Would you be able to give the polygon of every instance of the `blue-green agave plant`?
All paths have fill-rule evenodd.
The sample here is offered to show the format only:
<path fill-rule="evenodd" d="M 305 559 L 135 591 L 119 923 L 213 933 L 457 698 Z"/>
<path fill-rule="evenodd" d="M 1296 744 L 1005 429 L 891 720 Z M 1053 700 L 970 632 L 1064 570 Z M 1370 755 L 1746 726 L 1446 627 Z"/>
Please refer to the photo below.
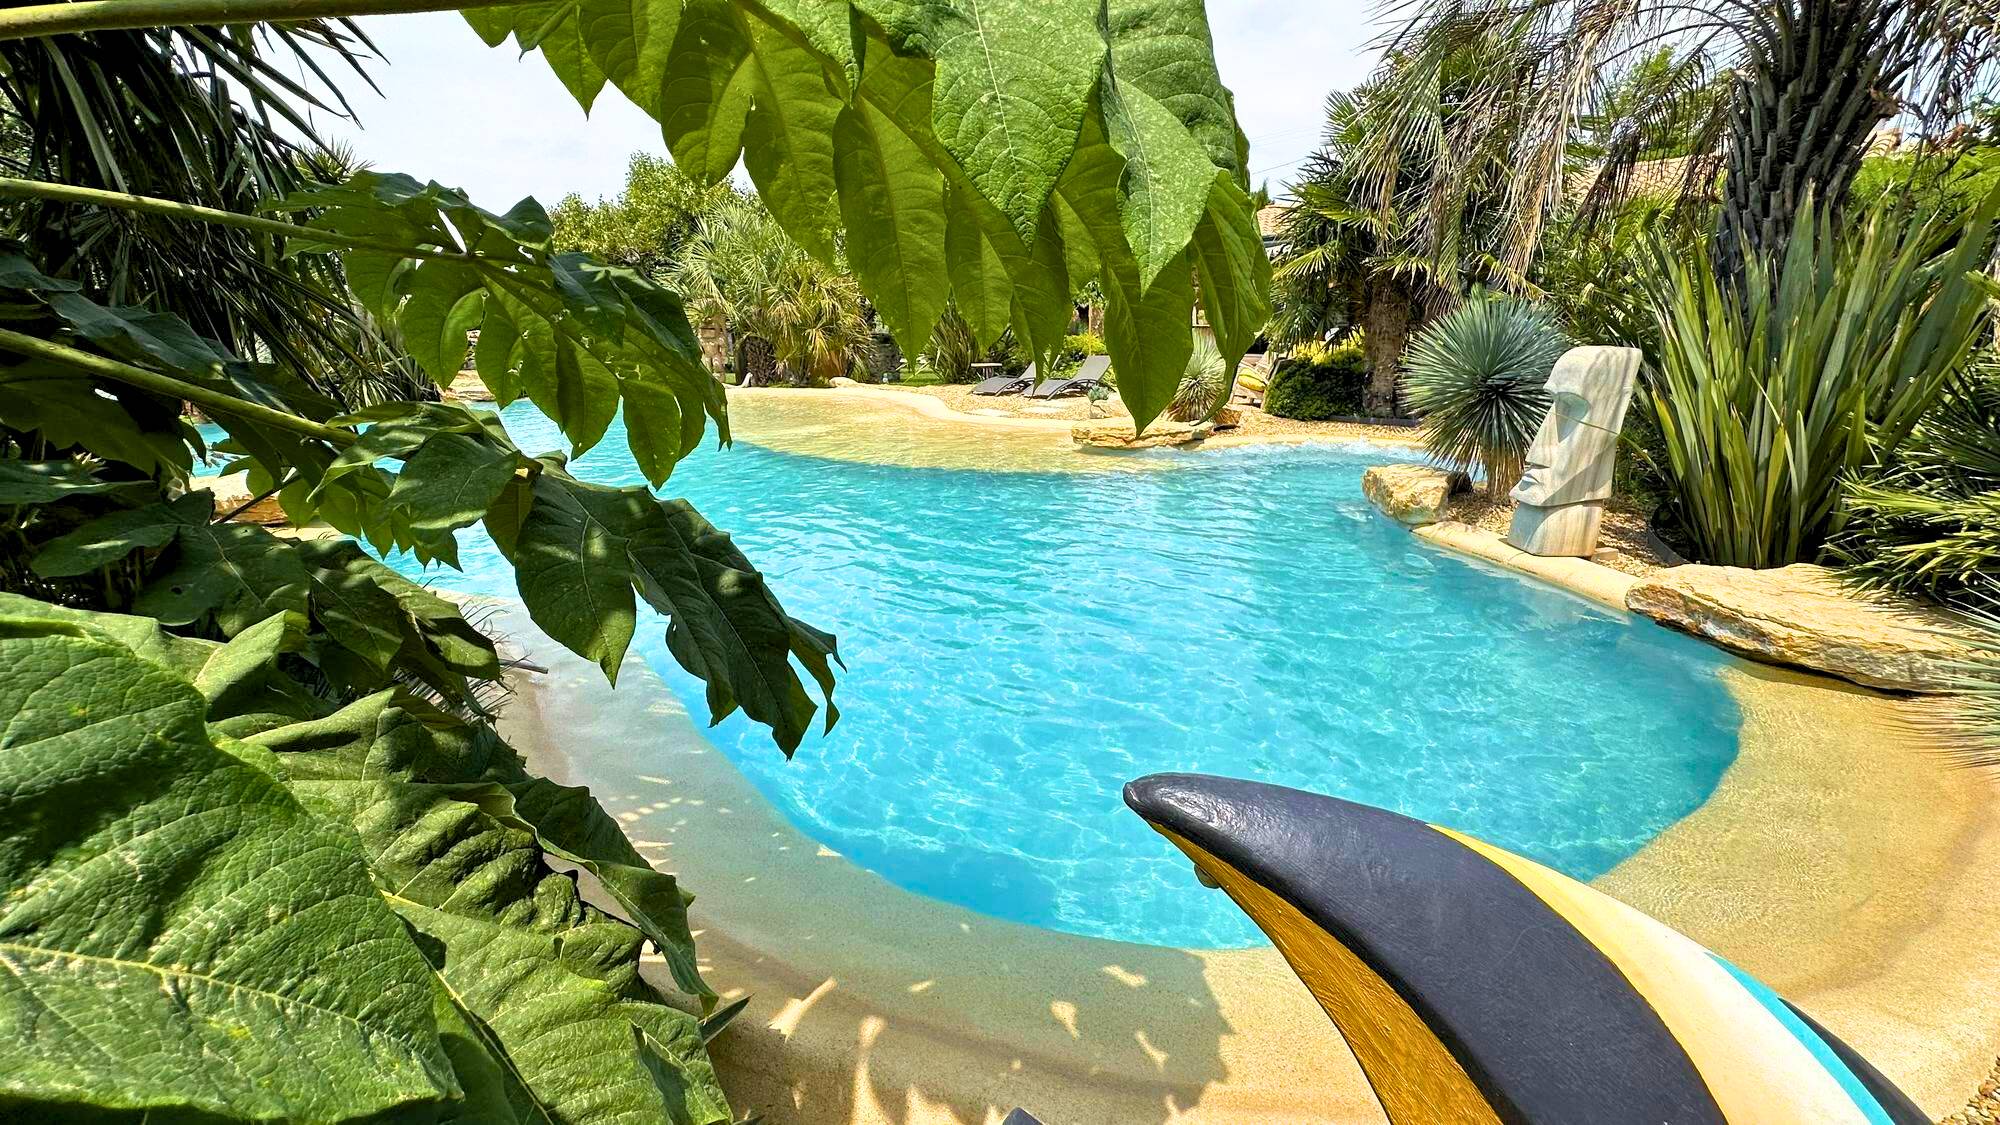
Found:
<path fill-rule="evenodd" d="M 1423 435 L 1429 453 L 1445 466 L 1484 476 L 1489 495 L 1501 495 L 1519 479 L 1526 451 L 1550 404 L 1544 387 L 1554 363 L 1571 344 L 1547 309 L 1520 300 L 1477 296 L 1419 332 L 1403 359 L 1403 389 L 1409 407 L 1423 418 Z"/>

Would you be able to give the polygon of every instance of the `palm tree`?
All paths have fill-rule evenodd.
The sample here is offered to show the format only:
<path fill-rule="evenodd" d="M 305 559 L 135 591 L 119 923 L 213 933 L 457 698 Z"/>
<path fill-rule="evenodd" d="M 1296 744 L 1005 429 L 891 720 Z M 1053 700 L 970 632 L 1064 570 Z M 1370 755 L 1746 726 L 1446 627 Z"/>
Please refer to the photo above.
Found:
<path fill-rule="evenodd" d="M 1353 90 L 1329 95 L 1324 140 L 1290 190 L 1294 198 L 1278 234 L 1284 250 L 1274 269 L 1277 343 L 1298 343 L 1358 324 L 1363 327 L 1371 374 L 1364 407 L 1370 414 L 1393 414 L 1400 357 L 1424 317 L 1451 309 L 1474 284 L 1514 289 L 1520 276 L 1484 249 L 1506 173 L 1495 153 L 1460 152 L 1451 145 L 1467 95 L 1476 91 L 1491 60 L 1500 53 L 1496 43 L 1474 40 L 1463 44 L 1448 67 L 1425 72 L 1421 84 L 1399 72 L 1400 61 L 1392 57 L 1383 74 Z"/>
<path fill-rule="evenodd" d="M 680 293 L 695 321 L 723 327 L 733 338 L 738 370 L 748 386 L 762 382 L 774 369 L 796 382 L 823 381 L 863 362 L 873 339 L 859 285 L 839 264 L 817 261 L 785 233 L 758 199 L 730 192 L 698 219 L 671 267 L 660 276 Z"/>
<path fill-rule="evenodd" d="M 362 74 L 360 61 L 373 49 L 352 23 L 308 19 L 291 24 L 114 31 L 0 42 L 0 148 L 0 163 L 10 175 L 137 193 L 232 211 L 250 211 L 318 176 L 330 154 L 314 133 L 309 112 L 349 113 L 323 64 L 331 60 Z M 175 315 L 245 358 L 280 361 L 310 378 L 322 394 L 357 407 L 382 396 L 385 381 L 398 393 L 411 391 L 397 350 L 355 305 L 334 256 L 291 253 L 273 236 L 204 224 L 136 218 L 124 212 L 23 200 L 8 203 L 0 217 L 6 236 L 26 243 L 36 259 L 62 276 L 76 278 L 105 303 L 144 305 Z"/>
<path fill-rule="evenodd" d="M 639 152 L 630 157 L 624 188 L 617 198 L 588 203 L 575 193 L 564 198 L 551 213 L 558 246 L 584 251 L 602 260 L 629 267 L 650 275 L 666 268 L 703 213 L 720 203 L 731 189 L 725 184 L 706 185 L 663 156 Z"/>
<path fill-rule="evenodd" d="M 1414 96 L 1468 41 L 1491 41 L 1494 28 L 1508 29 L 1509 57 L 1489 74 L 1449 142 L 1452 150 L 1485 155 L 1498 151 L 1509 169 L 1500 256 L 1517 271 L 1531 263 L 1550 214 L 1568 191 L 1580 122 L 1605 108 L 1626 64 L 1667 42 L 1690 61 L 1685 81 L 1664 83 L 1623 110 L 1636 128 L 1685 111 L 1686 99 L 1718 76 L 1726 89 L 1692 130 L 1691 152 L 1720 152 L 1720 200 L 1711 252 L 1723 277 L 1740 282 L 1749 257 L 1781 253 L 1803 202 L 1839 209 L 1877 124 L 1897 114 L 1913 118 L 1925 136 L 1936 137 L 1975 112 L 1994 76 L 1999 32 L 1988 0 L 1425 0 L 1394 44 L 1407 60 L 1392 81 Z M 1614 177 L 1643 157 L 1636 145 L 1605 150 L 1600 171 Z M 1690 193 L 1712 190 L 1717 169 L 1692 160 L 1684 185 Z M 1443 178 L 1433 180 L 1427 196 L 1438 206 L 1455 189 Z M 1425 252 L 1438 251 L 1449 231 L 1424 231 Z"/>

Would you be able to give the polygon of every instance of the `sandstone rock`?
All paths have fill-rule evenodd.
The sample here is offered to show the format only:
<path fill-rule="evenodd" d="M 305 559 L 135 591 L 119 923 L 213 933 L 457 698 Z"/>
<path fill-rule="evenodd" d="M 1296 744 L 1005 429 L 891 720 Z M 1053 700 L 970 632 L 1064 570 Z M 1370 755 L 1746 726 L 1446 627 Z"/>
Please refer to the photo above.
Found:
<path fill-rule="evenodd" d="M 862 386 L 859 382 L 851 378 L 844 376 L 834 376 L 829 381 L 829 386 L 838 388 Z"/>
<path fill-rule="evenodd" d="M 1203 440 L 1213 429 L 1207 422 L 1193 425 L 1169 421 L 1163 418 L 1152 423 L 1142 435 L 1135 435 L 1133 424 L 1129 419 L 1101 422 L 1079 423 L 1071 428 L 1072 440 L 1082 447 L 1121 450 L 1132 450 L 1166 446 L 1180 446 Z"/>
<path fill-rule="evenodd" d="M 1362 484 L 1364 495 L 1387 515 L 1408 526 L 1417 527 L 1436 523 L 1443 519 L 1450 495 L 1469 486 L 1466 474 L 1427 466 L 1391 464 L 1370 467 L 1364 473 Z"/>
<path fill-rule="evenodd" d="M 474 370 L 464 370 L 457 373 L 449 387 L 445 391 L 443 396 L 446 401 L 473 402 L 494 402 L 494 397 Z"/>
<path fill-rule="evenodd" d="M 254 523 L 269 525 L 286 523 L 287 518 L 276 496 L 266 497 L 244 507 L 252 498 L 248 483 L 247 472 L 239 472 L 205 478 L 196 478 L 192 487 L 209 491 L 214 495 L 215 514 L 219 517 L 241 508 L 243 509 L 230 517 L 233 522 Z"/>
<path fill-rule="evenodd" d="M 1225 406 L 1217 412 L 1212 421 L 1213 426 L 1218 430 L 1238 428 L 1242 420 L 1242 411 L 1234 407 Z"/>
<path fill-rule="evenodd" d="M 1898 599 L 1860 595 L 1846 588 L 1828 568 L 1807 564 L 1764 570 L 1686 564 L 1662 571 L 1632 587 L 1627 596 L 1628 609 L 1712 641 L 1736 653 L 1759 660 L 1807 668 L 1880 689 L 1911 692 L 1935 692 L 1947 689 L 1948 665 L 1969 651 L 1955 636 L 1955 620 L 1947 614 Z"/>

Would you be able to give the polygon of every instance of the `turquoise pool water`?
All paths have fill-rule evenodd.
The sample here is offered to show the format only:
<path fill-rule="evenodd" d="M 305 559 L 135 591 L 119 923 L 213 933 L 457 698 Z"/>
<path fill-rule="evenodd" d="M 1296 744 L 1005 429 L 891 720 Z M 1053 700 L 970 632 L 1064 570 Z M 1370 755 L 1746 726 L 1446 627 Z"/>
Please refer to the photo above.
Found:
<path fill-rule="evenodd" d="M 1604 872 L 1704 801 L 1735 754 L 1739 716 L 1707 645 L 1427 547 L 1371 510 L 1358 489 L 1362 470 L 1381 456 L 1320 449 L 1251 448 L 1180 456 L 1166 472 L 1041 473 L 889 467 L 773 452 L 742 438 L 733 449 L 694 455 L 669 483 L 744 545 L 793 613 L 837 633 L 849 669 L 840 686 L 841 724 L 786 763 L 761 730 L 734 716 L 709 736 L 801 831 L 903 887 L 997 916 L 1068 932 L 1182 947 L 1244 947 L 1264 940 L 1222 895 L 1201 890 L 1179 854 L 1121 806 L 1120 786 L 1141 774 L 1174 769 L 1249 777 L 1370 802 L 1473 833 L 1585 879 Z M 480 533 L 463 539 L 464 573 L 432 572 L 440 586 L 511 595 L 512 576 Z M 658 621 L 640 626 L 639 650 L 702 719 L 702 692 L 666 655 Z M 636 482 L 617 432 L 573 467 L 594 480 Z M 519 406 L 505 416 L 524 449 L 559 445 L 545 419 Z M 644 744 L 634 741 L 632 769 L 645 772 Z"/>
<path fill-rule="evenodd" d="M 229 455 L 216 453 L 213 448 L 216 444 L 227 439 L 227 433 L 222 426 L 213 422 L 200 422 L 196 427 L 208 449 L 206 459 L 198 459 L 194 462 L 192 476 L 203 477 L 220 475 L 224 464 L 232 459 Z"/>

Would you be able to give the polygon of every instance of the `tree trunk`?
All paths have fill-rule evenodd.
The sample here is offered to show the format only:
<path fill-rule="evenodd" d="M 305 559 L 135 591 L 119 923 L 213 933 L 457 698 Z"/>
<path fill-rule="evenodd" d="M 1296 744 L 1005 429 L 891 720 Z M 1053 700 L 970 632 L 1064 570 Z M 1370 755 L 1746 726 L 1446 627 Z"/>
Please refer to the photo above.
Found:
<path fill-rule="evenodd" d="M 778 371 L 775 352 L 771 344 L 763 338 L 751 335 L 739 336 L 738 351 L 739 386 L 757 387 L 770 385 Z"/>
<path fill-rule="evenodd" d="M 1923 31 L 1909 29 L 1925 21 L 1887 19 L 1884 6 L 1894 0 L 1782 0 L 1788 20 L 1774 22 L 1768 35 L 1751 37 L 1751 55 L 1733 83 L 1730 138 L 1713 254 L 1721 277 L 1741 281 L 1748 258 L 1783 253 L 1800 206 L 1809 193 L 1823 206 L 1840 207 L 1863 158 L 1873 129 L 1898 109 L 1892 91 L 1914 63 Z"/>
<path fill-rule="evenodd" d="M 1364 412 L 1370 416 L 1389 417 L 1397 414 L 1397 387 L 1401 357 L 1409 337 L 1415 297 L 1402 281 L 1389 276 L 1374 276 L 1368 280 L 1365 311 L 1365 349 L 1370 369 L 1369 383 L 1364 396 Z"/>

